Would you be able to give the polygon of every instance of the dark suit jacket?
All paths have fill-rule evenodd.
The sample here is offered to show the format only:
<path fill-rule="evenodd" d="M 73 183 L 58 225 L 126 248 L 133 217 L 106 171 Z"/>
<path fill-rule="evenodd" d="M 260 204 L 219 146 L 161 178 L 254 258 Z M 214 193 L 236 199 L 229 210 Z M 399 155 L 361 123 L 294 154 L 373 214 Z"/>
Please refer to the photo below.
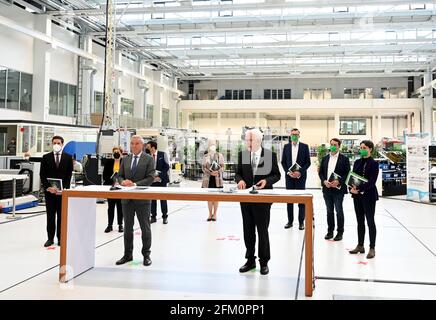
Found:
<path fill-rule="evenodd" d="M 291 143 L 289 143 L 284 146 L 281 163 L 286 175 L 286 184 L 289 185 L 292 180 L 293 180 L 304 189 L 307 177 L 307 170 L 311 164 L 310 156 L 309 147 L 306 143 L 299 142 L 299 147 L 296 162 L 302 167 L 301 171 L 301 177 L 298 179 L 291 178 L 287 173 L 289 169 L 292 165 L 293 160 L 292 159 L 292 150 Z"/>
<path fill-rule="evenodd" d="M 327 155 L 322 159 L 319 174 L 323 188 L 322 187 L 323 192 L 335 192 L 339 191 L 345 194 L 347 193 L 347 187 L 345 183 L 348 174 L 350 170 L 350 164 L 349 159 L 345 156 L 339 152 L 338 156 L 338 160 L 334 172 L 341 176 L 339 180 L 341 186 L 340 190 L 335 188 L 328 188 L 324 186 L 324 181 L 329 179 L 328 174 L 328 166 L 330 158 L 330 155 Z"/>
<path fill-rule="evenodd" d="M 378 192 L 376 185 L 376 182 L 378 178 L 379 170 L 379 163 L 375 161 L 372 157 L 368 158 L 364 171 L 363 169 L 364 165 L 361 158 L 355 161 L 353 167 L 353 172 L 357 173 L 363 176 L 368 179 L 368 182 L 361 185 L 358 189 L 360 193 L 356 195 L 352 194 L 353 198 L 357 197 L 361 197 L 366 201 L 376 201 L 379 199 Z"/>
<path fill-rule="evenodd" d="M 115 160 L 113 159 L 106 159 L 104 166 L 103 173 L 103 184 L 106 185 L 112 185 L 114 184 L 114 180 L 111 179 L 112 176 L 114 172 L 113 169 L 114 164 Z M 122 164 L 123 159 L 121 157 L 120 162 L 120 169 Z"/>
<path fill-rule="evenodd" d="M 156 166 L 155 170 L 160 171 L 159 177 L 161 178 L 161 182 L 155 182 L 151 185 L 156 186 L 166 186 L 169 182 L 169 175 L 168 177 L 169 165 L 168 160 L 166 156 L 165 152 L 157 151 L 157 157 Z"/>
<path fill-rule="evenodd" d="M 267 149 L 262 148 L 261 156 L 256 173 L 254 177 L 254 182 L 255 184 L 264 179 L 268 182 L 267 183 L 264 189 L 273 189 L 273 184 L 279 181 L 281 176 L 278 165 L 277 160 L 277 154 Z M 253 171 L 251 165 L 251 153 L 248 151 L 243 151 L 238 154 L 238 163 L 236 172 L 235 177 L 236 182 L 239 183 L 242 179 L 246 184 L 247 188 L 251 188 L 253 184 Z"/>
<path fill-rule="evenodd" d="M 72 156 L 62 151 L 58 169 L 56 166 L 54 152 L 46 153 L 42 158 L 40 170 L 40 177 L 44 190 L 52 186 L 48 182 L 47 178 L 51 178 L 62 179 L 62 184 L 64 189 L 70 188 L 70 184 L 73 170 L 73 160 Z"/>
<path fill-rule="evenodd" d="M 118 180 L 120 184 L 125 180 L 130 180 L 135 183 L 139 186 L 150 186 L 153 182 L 155 174 L 153 159 L 150 155 L 148 155 L 144 152 L 142 152 L 140 158 L 138 159 L 137 166 L 135 173 L 132 172 L 131 167 L 133 159 L 133 153 L 124 158 L 120 166 L 120 170 L 118 176 Z M 122 203 L 128 203 L 129 201 L 133 201 L 139 204 L 150 204 L 150 200 L 136 200 L 122 199 Z"/>

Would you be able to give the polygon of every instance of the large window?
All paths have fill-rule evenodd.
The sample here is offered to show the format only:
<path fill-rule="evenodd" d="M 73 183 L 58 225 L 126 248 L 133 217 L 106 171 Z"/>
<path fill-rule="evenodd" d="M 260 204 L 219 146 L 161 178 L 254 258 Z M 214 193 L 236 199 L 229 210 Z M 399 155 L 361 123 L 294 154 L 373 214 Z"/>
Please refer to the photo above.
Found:
<path fill-rule="evenodd" d="M 234 90 L 225 90 L 225 94 L 224 98 L 227 100 L 248 100 L 252 99 L 252 90 L 250 89 L 236 89 Z"/>
<path fill-rule="evenodd" d="M 167 109 L 163 108 L 162 111 L 162 127 L 169 127 L 169 109 Z"/>
<path fill-rule="evenodd" d="M 50 80 L 49 95 L 49 114 L 55 115 L 68 116 L 74 116 L 76 113 L 76 86 L 52 80 Z"/>
<path fill-rule="evenodd" d="M 276 99 L 280 100 L 285 99 L 291 99 L 291 89 L 264 89 L 264 99 L 268 99 L 266 100 L 272 99 Z"/>
<path fill-rule="evenodd" d="M 304 92 L 303 99 L 319 100 L 330 99 L 331 99 L 331 90 L 330 88 L 320 89 L 313 89 L 307 88 L 309 89 L 305 89 Z"/>
<path fill-rule="evenodd" d="M 381 88 L 382 94 L 382 98 L 388 99 L 407 98 L 407 89 L 405 88 L 399 88 L 393 87 L 395 88 L 391 88 L 387 87 L 389 88 Z"/>
<path fill-rule="evenodd" d="M 218 98 L 218 90 L 214 89 L 198 89 L 200 90 L 195 90 L 195 95 L 198 100 L 217 100 Z"/>
<path fill-rule="evenodd" d="M 339 134 L 342 135 L 366 135 L 366 120 L 364 119 L 343 119 L 345 120 L 340 120 L 340 130 Z"/>
<path fill-rule="evenodd" d="M 121 113 L 119 114 L 126 116 L 133 116 L 134 114 L 134 101 L 130 99 L 122 98 L 121 99 Z"/>
<path fill-rule="evenodd" d="M 104 99 L 104 95 L 102 92 L 94 91 L 94 109 L 90 111 L 92 112 L 90 113 L 103 113 Z"/>
<path fill-rule="evenodd" d="M 32 75 L 9 69 L 0 66 L 0 108 L 6 108 L 16 110 L 27 111 L 31 111 L 32 77 L 33 79 Z"/>
<path fill-rule="evenodd" d="M 153 105 L 147 104 L 146 109 L 145 120 L 146 118 L 149 122 L 151 127 L 152 125 L 153 127 L 153 121 L 154 107 Z"/>
<path fill-rule="evenodd" d="M 344 88 L 344 99 L 372 99 L 373 97 L 373 89 L 371 88 Z"/>

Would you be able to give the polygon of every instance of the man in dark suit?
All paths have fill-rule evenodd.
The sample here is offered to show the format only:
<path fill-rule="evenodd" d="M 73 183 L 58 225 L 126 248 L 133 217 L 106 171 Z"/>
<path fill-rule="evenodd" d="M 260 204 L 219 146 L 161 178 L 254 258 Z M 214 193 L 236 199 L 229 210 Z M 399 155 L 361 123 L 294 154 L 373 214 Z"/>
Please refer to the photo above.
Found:
<path fill-rule="evenodd" d="M 166 187 L 169 181 L 168 173 L 169 169 L 169 162 L 165 152 L 157 151 L 157 143 L 154 141 L 149 141 L 146 146 L 147 153 L 151 155 L 154 161 L 154 167 L 156 171 L 156 176 L 152 185 L 153 186 L 162 187 Z M 163 221 L 163 225 L 168 223 L 168 214 L 167 200 L 160 200 Z M 151 218 L 150 223 L 153 223 L 157 221 L 157 200 L 151 200 Z"/>
<path fill-rule="evenodd" d="M 149 216 L 150 212 L 150 200 L 138 200 L 122 199 L 122 208 L 124 220 L 124 254 L 122 258 L 116 262 L 117 266 L 133 260 L 133 231 L 135 212 L 139 223 L 142 234 L 142 252 L 144 259 L 143 264 L 148 267 L 152 262 L 150 258 L 151 239 L 151 232 Z M 131 154 L 123 159 L 118 175 L 118 180 L 121 186 L 127 187 L 138 186 L 149 186 L 153 183 L 155 174 L 154 166 L 152 157 L 142 152 L 144 145 L 142 137 L 138 135 L 131 136 L 130 146 Z"/>
<path fill-rule="evenodd" d="M 272 189 L 274 183 L 280 180 L 280 172 L 278 166 L 276 153 L 261 147 L 262 139 L 262 133 L 257 129 L 247 130 L 245 135 L 245 139 L 247 146 L 247 150 L 243 151 L 238 154 L 238 164 L 235 177 L 237 183 L 238 189 L 246 189 L 255 186 L 256 189 Z M 268 229 L 270 220 L 270 215 L 271 203 L 240 203 L 241 207 L 243 223 L 244 240 L 246 248 L 246 253 L 245 257 L 248 261 L 238 270 L 242 273 L 256 268 L 255 256 L 256 228 L 257 228 L 259 241 L 258 252 L 261 268 L 260 272 L 263 276 L 269 273 L 268 262 L 270 259 L 270 249 Z"/>
<path fill-rule="evenodd" d="M 328 230 L 325 239 L 328 240 L 333 238 L 333 234 L 335 227 L 334 210 L 336 207 L 337 219 L 337 234 L 334 238 L 334 241 L 338 241 L 342 240 L 344 229 L 344 219 L 343 204 L 344 194 L 347 194 L 347 187 L 345 183 L 346 178 L 350 170 L 350 163 L 348 158 L 339 152 L 341 141 L 334 137 L 330 142 L 330 153 L 322 159 L 319 170 L 319 176 L 321 180 L 323 195 L 327 210 L 327 218 Z"/>
<path fill-rule="evenodd" d="M 299 129 L 295 128 L 291 130 L 291 142 L 285 145 L 283 151 L 281 163 L 286 174 L 286 189 L 291 190 L 305 190 L 306 187 L 307 171 L 311 164 L 309 148 L 307 144 L 300 142 L 299 143 L 300 133 Z M 292 227 L 294 218 L 293 210 L 295 206 L 291 203 L 287 204 L 288 222 L 285 226 L 286 229 Z M 304 230 L 305 208 L 305 204 L 299 204 L 299 218 L 298 216 L 300 230 Z M 290 172 L 289 169 L 297 163 L 301 168 L 295 172 Z"/>
<path fill-rule="evenodd" d="M 61 209 L 62 199 L 60 191 L 55 188 L 49 183 L 48 178 L 62 179 L 62 188 L 69 189 L 73 170 L 73 160 L 72 156 L 62 151 L 64 140 L 61 136 L 53 136 L 52 143 L 53 152 L 48 153 L 43 156 L 40 169 L 40 179 L 43 186 L 46 204 L 47 220 L 47 231 L 48 239 L 44 245 L 45 248 L 53 245 L 54 241 L 55 232 L 58 239 L 58 245 L 60 244 L 61 236 Z"/>

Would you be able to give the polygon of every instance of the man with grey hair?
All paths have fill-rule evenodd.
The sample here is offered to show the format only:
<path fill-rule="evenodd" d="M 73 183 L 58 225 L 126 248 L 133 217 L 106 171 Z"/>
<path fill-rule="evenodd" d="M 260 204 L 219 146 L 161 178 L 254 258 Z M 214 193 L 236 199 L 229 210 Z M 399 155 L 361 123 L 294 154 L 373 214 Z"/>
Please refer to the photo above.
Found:
<path fill-rule="evenodd" d="M 257 129 L 247 130 L 245 137 L 247 151 L 241 151 L 238 155 L 238 163 L 235 177 L 239 190 L 253 187 L 256 189 L 272 189 L 274 184 L 280 180 L 280 173 L 277 161 L 277 155 L 270 150 L 262 148 L 262 133 Z M 268 262 L 270 259 L 270 249 L 268 229 L 270 220 L 270 215 L 271 203 L 241 203 L 241 208 L 243 223 L 244 240 L 246 248 L 246 253 L 245 257 L 248 261 L 238 270 L 243 273 L 256 268 L 255 244 L 256 240 L 256 229 L 257 227 L 259 241 L 258 252 L 261 267 L 260 272 L 263 276 L 269 273 Z"/>
<path fill-rule="evenodd" d="M 151 265 L 150 252 L 151 245 L 150 210 L 151 200 L 139 200 L 121 199 L 124 222 L 124 254 L 122 258 L 116 262 L 117 266 L 133 260 L 133 231 L 135 212 L 142 232 L 142 253 L 144 257 L 143 265 L 147 266 Z M 141 136 L 135 135 L 131 137 L 130 146 L 131 154 L 124 159 L 120 166 L 118 177 L 119 183 L 123 186 L 129 187 L 134 186 L 149 186 L 154 182 L 155 172 L 153 158 L 149 155 L 143 152 L 144 142 Z"/>

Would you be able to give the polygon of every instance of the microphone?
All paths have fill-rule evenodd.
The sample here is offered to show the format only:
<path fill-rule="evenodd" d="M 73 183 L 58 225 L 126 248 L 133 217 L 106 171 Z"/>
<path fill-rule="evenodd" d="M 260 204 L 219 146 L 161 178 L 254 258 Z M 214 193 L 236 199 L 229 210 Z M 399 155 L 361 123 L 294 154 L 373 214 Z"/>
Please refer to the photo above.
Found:
<path fill-rule="evenodd" d="M 110 188 L 110 190 L 119 190 L 122 188 L 115 184 L 118 182 L 116 180 L 118 176 L 118 172 L 114 172 L 112 176 L 109 178 L 112 180 L 113 184 Z"/>
<path fill-rule="evenodd" d="M 250 158 L 251 159 L 250 163 L 252 168 L 252 175 L 253 173 L 252 178 L 252 189 L 248 192 L 251 194 L 258 194 L 258 192 L 255 188 L 255 174 L 254 169 L 253 160 L 254 159 Z"/>

